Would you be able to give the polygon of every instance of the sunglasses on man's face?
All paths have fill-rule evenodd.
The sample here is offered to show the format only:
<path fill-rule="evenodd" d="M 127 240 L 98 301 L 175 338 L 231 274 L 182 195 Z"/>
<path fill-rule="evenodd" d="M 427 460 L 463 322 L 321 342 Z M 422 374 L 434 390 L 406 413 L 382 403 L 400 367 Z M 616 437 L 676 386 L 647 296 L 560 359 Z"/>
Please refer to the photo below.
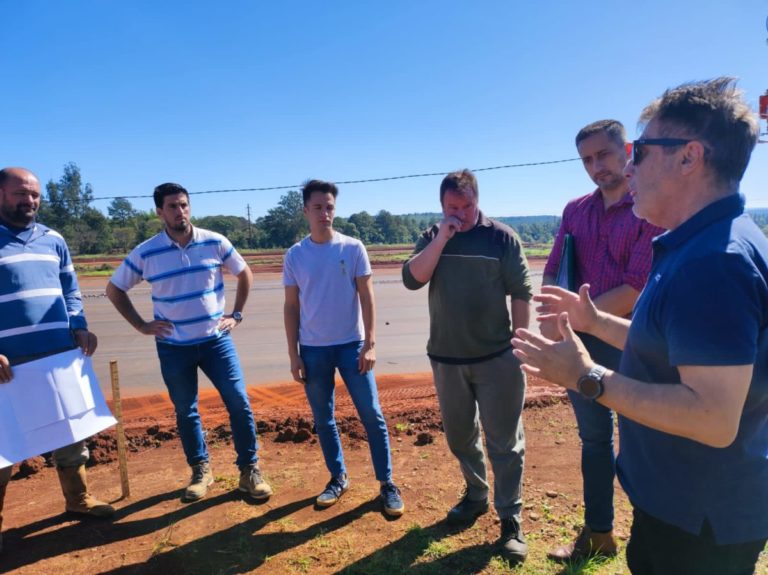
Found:
<path fill-rule="evenodd" d="M 694 140 L 675 138 L 649 138 L 645 139 L 639 139 L 632 142 L 632 161 L 635 166 L 639 165 L 645 156 L 643 146 L 650 145 L 656 145 L 666 147 L 670 147 L 679 146 L 687 144 Z"/>

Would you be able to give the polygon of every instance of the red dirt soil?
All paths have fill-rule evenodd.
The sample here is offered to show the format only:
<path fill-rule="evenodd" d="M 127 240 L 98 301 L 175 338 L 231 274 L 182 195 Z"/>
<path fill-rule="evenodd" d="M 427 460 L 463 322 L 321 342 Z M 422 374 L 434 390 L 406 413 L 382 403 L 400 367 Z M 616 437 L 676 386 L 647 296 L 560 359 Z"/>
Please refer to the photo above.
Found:
<path fill-rule="evenodd" d="M 201 393 L 201 411 L 217 480 L 206 499 L 190 505 L 178 501 L 189 474 L 179 443 L 171 404 L 165 394 L 125 399 L 123 409 L 128 444 L 132 498 L 120 501 L 120 482 L 115 456 L 114 430 L 92 439 L 92 463 L 88 474 L 94 494 L 115 503 L 118 513 L 113 522 L 83 521 L 62 513 L 63 503 L 54 470 L 41 460 L 20 470 L 17 466 L 6 497 L 3 554 L 0 558 L 0 572 L 29 573 L 77 572 L 87 573 L 334 573 L 346 568 L 353 573 L 365 573 L 370 562 L 379 560 L 391 545 L 405 546 L 416 524 L 438 537 L 453 536 L 441 520 L 463 485 L 456 461 L 447 450 L 441 430 L 441 421 L 430 373 L 378 377 L 381 401 L 392 438 L 393 467 L 407 507 L 406 515 L 394 523 L 380 513 L 364 432 L 343 385 L 338 387 L 337 414 L 353 489 L 334 507 L 321 511 L 312 508 L 313 500 L 328 478 L 300 384 L 286 383 L 248 388 L 260 434 L 262 468 L 276 493 L 265 505 L 254 505 L 236 494 L 237 477 L 226 413 L 215 391 Z M 527 441 L 524 517 L 527 531 L 540 541 L 540 553 L 571 536 L 580 519 L 579 448 L 572 413 L 561 391 L 535 378 L 529 379 L 524 417 Z M 494 541 L 499 529 L 494 513 L 488 513 L 461 540 L 474 549 Z M 310 552 L 311 570 L 299 568 L 306 560 L 306 547 L 327 536 L 329 550 Z M 446 572 L 466 569 L 475 559 L 459 555 L 445 565 Z M 619 532 L 625 532 L 629 514 L 624 506 L 619 506 Z M 480 555 L 488 559 L 493 548 Z"/>

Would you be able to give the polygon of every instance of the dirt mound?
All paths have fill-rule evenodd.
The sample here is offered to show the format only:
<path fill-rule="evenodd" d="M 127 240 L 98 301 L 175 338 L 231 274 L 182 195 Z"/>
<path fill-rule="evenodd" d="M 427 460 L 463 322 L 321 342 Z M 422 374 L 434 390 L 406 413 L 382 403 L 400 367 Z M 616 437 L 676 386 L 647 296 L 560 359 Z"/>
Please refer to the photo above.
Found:
<path fill-rule="evenodd" d="M 430 373 L 381 375 L 377 379 L 381 403 L 387 405 L 385 416 L 393 436 L 413 436 L 424 444 L 432 442 L 426 437 L 442 430 L 442 422 Z M 316 442 L 311 414 L 301 385 L 296 383 L 278 383 L 270 385 L 248 388 L 248 395 L 254 410 L 258 432 L 262 435 L 270 434 L 276 443 Z M 157 448 L 178 437 L 173 407 L 166 393 L 123 399 L 123 413 L 127 446 L 129 452 L 138 453 L 150 448 Z M 231 437 L 226 410 L 216 390 L 202 390 L 200 396 L 200 411 L 209 441 L 230 441 Z M 336 413 L 339 432 L 353 443 L 367 441 L 366 434 L 343 383 L 339 381 L 337 387 Z M 562 402 L 566 396 L 562 389 L 534 377 L 529 377 L 525 403 L 526 407 L 543 407 Z M 111 462 L 117 458 L 116 432 L 114 428 L 88 439 L 91 455 L 88 466 Z M 45 466 L 37 460 L 24 465 L 23 476 L 33 475 Z"/>

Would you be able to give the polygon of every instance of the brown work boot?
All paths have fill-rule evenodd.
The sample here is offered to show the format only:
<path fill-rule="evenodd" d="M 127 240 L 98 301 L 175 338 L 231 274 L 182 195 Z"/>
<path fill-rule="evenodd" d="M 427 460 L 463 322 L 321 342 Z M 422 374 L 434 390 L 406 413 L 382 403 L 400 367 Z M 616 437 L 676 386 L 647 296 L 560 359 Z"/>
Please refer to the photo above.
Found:
<path fill-rule="evenodd" d="M 552 551 L 546 556 L 550 559 L 561 563 L 575 561 L 579 561 L 593 556 L 614 557 L 617 553 L 617 545 L 612 531 L 601 533 L 592 531 L 589 527 L 584 526 L 575 540 Z"/>
<path fill-rule="evenodd" d="M 204 461 L 192 466 L 192 474 L 190 482 L 185 491 L 181 499 L 185 502 L 189 502 L 196 501 L 203 498 L 207 493 L 209 486 L 214 483 L 214 478 L 208 461 Z"/>
<path fill-rule="evenodd" d="M 86 477 L 85 464 L 77 467 L 56 467 L 66 504 L 65 508 L 69 512 L 92 517 L 104 518 L 112 516 L 116 511 L 112 506 L 97 499 L 88 492 Z"/>
<path fill-rule="evenodd" d="M 259 501 L 265 501 L 272 495 L 273 491 L 269 484 L 262 477 L 258 464 L 254 463 L 241 469 L 238 489 L 242 492 L 246 493 L 252 498 Z"/>

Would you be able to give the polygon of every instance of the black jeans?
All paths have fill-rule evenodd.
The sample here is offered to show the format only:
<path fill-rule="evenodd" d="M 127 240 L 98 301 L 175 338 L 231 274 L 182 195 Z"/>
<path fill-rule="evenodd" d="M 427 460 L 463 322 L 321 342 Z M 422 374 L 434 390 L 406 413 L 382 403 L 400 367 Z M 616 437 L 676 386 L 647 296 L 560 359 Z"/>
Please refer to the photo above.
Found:
<path fill-rule="evenodd" d="M 634 507 L 631 534 L 626 553 L 627 563 L 632 575 L 752 575 L 759 555 L 766 545 L 766 539 L 738 544 L 716 545 L 711 527 L 706 520 L 700 535 L 694 535 L 655 518 Z"/>

